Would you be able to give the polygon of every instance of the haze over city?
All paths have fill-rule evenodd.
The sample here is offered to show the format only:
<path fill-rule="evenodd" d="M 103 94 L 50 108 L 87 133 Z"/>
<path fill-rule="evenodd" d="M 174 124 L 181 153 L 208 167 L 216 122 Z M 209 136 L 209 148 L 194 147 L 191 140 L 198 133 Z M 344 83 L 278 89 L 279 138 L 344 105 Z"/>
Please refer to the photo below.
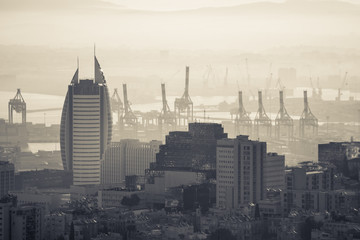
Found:
<path fill-rule="evenodd" d="M 355 0 L 27 0 L 0 0 L 0 239 L 75 240 L 309 240 L 360 239 L 360 29 L 360 2 Z"/>

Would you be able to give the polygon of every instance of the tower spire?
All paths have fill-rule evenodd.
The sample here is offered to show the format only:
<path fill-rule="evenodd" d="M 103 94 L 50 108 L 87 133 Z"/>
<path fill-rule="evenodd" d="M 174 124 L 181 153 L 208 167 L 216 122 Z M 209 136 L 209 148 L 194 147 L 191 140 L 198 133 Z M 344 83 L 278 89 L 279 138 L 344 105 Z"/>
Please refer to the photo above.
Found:
<path fill-rule="evenodd" d="M 96 83 L 106 83 L 106 81 L 102 70 L 95 54 L 96 54 L 95 49 L 96 51 L 95 45 L 94 43 L 94 78 Z"/>
<path fill-rule="evenodd" d="M 75 72 L 71 81 L 72 84 L 78 84 L 79 80 L 79 57 L 77 57 L 77 67 L 76 72 Z"/>

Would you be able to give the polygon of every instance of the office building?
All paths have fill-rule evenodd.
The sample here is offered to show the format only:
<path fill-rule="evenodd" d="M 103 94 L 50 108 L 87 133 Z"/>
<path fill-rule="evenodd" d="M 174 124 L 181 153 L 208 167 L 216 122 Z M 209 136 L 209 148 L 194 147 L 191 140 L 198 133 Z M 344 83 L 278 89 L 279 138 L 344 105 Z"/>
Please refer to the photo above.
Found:
<path fill-rule="evenodd" d="M 112 137 L 112 115 L 110 105 L 109 95 L 106 81 L 96 57 L 94 57 L 95 61 L 95 79 L 89 79 L 79 80 L 79 70 L 78 68 L 68 88 L 63 108 L 61 121 L 60 138 L 61 151 L 64 170 L 73 170 L 73 185 L 85 185 L 100 184 L 100 162 Z"/>
<path fill-rule="evenodd" d="M 1 198 L 7 194 L 9 193 L 7 192 L 14 189 L 14 166 L 13 164 L 6 161 L 0 161 L 0 198 Z"/>
<path fill-rule="evenodd" d="M 145 176 L 145 169 L 148 169 L 150 167 L 150 163 L 155 162 L 156 157 L 156 153 L 158 153 L 161 142 L 160 141 L 140 142 L 139 140 L 131 139 L 124 139 L 119 141 L 121 142 L 112 143 L 105 153 L 105 157 L 101 164 L 101 184 L 116 184 L 125 185 L 125 177 L 134 175 L 139 176 Z"/>
<path fill-rule="evenodd" d="M 166 141 L 165 145 L 160 146 L 160 150 L 156 158 L 156 169 L 170 169 L 172 168 L 194 170 L 215 170 L 216 166 L 216 143 L 218 139 L 226 138 L 227 136 L 221 124 L 209 123 L 189 123 L 189 131 L 185 132 L 181 131 L 170 132 L 166 137 Z"/>
<path fill-rule="evenodd" d="M 273 189 L 277 190 L 280 189 L 284 189 L 285 185 L 284 174 L 285 176 L 285 156 L 283 155 L 279 155 L 276 153 L 267 153 L 265 161 L 264 160 L 262 168 L 264 181 L 263 187 L 264 193 L 263 191 L 263 196 L 265 196 L 268 189 Z"/>
<path fill-rule="evenodd" d="M 249 140 L 247 136 L 239 136 L 234 139 L 222 139 L 217 141 L 217 149 L 216 162 L 217 166 L 216 170 L 217 182 L 216 190 L 217 194 L 217 206 L 221 208 L 237 208 L 251 203 L 255 203 L 263 198 L 263 165 L 266 158 L 266 142 L 253 141 Z"/>
<path fill-rule="evenodd" d="M 285 160 L 284 156 L 273 153 L 266 153 L 266 142 L 253 141 L 249 140 L 247 136 L 238 136 L 234 139 L 222 139 L 217 141 L 217 154 L 216 158 L 217 170 L 216 174 L 217 178 L 217 184 L 216 188 L 217 196 L 217 206 L 221 208 L 236 208 L 248 205 L 250 203 L 256 203 L 265 198 L 267 189 L 280 189 L 284 188 L 284 169 Z"/>
<path fill-rule="evenodd" d="M 348 206 L 340 206 L 339 204 L 344 201 L 338 200 L 347 198 L 351 199 L 349 192 L 343 194 L 341 191 L 335 190 L 335 181 L 334 177 L 335 173 L 335 168 L 332 164 L 320 163 L 302 162 L 298 167 L 294 167 L 285 171 L 285 189 L 281 193 L 281 198 L 282 206 L 285 215 L 293 209 L 313 210 L 320 211 L 332 211 L 338 209 L 346 209 Z M 355 206 L 354 204 L 348 204 Z"/>
<path fill-rule="evenodd" d="M 298 167 L 294 167 L 286 170 L 285 172 L 286 190 L 321 190 L 323 191 L 334 190 L 334 186 L 335 182 L 334 181 L 335 170 L 334 166 L 330 164 L 322 163 L 302 162 L 304 163 L 300 163 Z"/>

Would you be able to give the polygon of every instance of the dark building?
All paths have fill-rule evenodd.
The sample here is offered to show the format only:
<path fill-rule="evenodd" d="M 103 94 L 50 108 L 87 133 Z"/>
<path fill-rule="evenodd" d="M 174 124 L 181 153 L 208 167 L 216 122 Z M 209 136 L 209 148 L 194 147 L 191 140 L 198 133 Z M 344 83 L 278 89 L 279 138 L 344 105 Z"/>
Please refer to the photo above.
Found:
<path fill-rule="evenodd" d="M 15 175 L 15 190 L 23 190 L 23 189 L 35 187 L 39 189 L 46 188 L 69 188 L 72 183 L 72 172 L 70 171 L 50 169 L 43 169 L 45 170 L 28 171 L 20 172 Z"/>
<path fill-rule="evenodd" d="M 318 144 L 318 156 L 319 162 L 326 162 L 334 164 L 340 172 L 347 176 L 349 175 L 348 161 L 352 159 L 359 158 L 360 156 L 360 142 L 332 142 L 325 144 Z"/>
<path fill-rule="evenodd" d="M 44 211 L 42 207 L 34 205 L 35 206 L 21 206 L 15 207 L 11 209 L 11 239 L 43 239 L 44 234 Z"/>
<path fill-rule="evenodd" d="M 6 195 L 7 195 L 9 190 L 13 190 L 14 188 L 14 166 L 13 164 L 6 161 L 0 161 L 0 198 L 1 198 Z"/>
<path fill-rule="evenodd" d="M 62 113 L 60 131 L 60 141 L 62 158 L 64 170 L 73 170 L 73 184 L 77 185 L 100 184 L 100 163 L 107 147 L 110 144 L 112 135 L 112 115 L 110 105 L 110 100 L 106 81 L 96 57 L 94 57 L 95 65 L 95 79 L 91 79 L 79 80 L 78 74 L 79 68 L 75 73 L 73 79 L 68 87 L 68 91 L 65 99 Z"/>
<path fill-rule="evenodd" d="M 221 124 L 209 123 L 190 123 L 188 132 L 179 131 L 171 132 L 166 137 L 166 144 L 160 146 L 160 150 L 156 157 L 156 161 L 155 168 L 161 169 L 173 168 L 195 170 L 214 170 L 216 167 L 216 145 L 218 139 L 226 138 L 227 136 Z"/>

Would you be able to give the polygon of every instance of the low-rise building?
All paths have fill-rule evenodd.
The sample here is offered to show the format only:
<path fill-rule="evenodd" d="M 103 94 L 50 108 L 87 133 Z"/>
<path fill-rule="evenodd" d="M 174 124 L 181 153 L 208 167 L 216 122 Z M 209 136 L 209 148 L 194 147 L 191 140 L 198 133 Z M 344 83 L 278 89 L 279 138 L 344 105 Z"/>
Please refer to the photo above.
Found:
<path fill-rule="evenodd" d="M 69 227 L 71 223 L 72 219 L 72 215 L 70 214 L 66 214 L 62 212 L 57 212 L 46 215 L 45 216 L 45 239 L 50 240 L 56 240 L 60 238 L 60 237 L 64 237 L 69 231 Z"/>
<path fill-rule="evenodd" d="M 70 198 L 69 193 L 59 192 L 46 191 L 42 191 L 37 189 L 26 189 L 28 190 L 20 191 L 12 191 L 10 192 L 11 194 L 16 196 L 18 205 L 31 204 L 36 204 L 43 205 L 47 212 L 49 209 L 50 211 L 58 208 L 63 204 L 70 200 Z"/>
<path fill-rule="evenodd" d="M 44 211 L 43 206 L 35 205 L 21 206 L 15 207 L 11 209 L 11 239 L 43 239 L 44 235 Z"/>
<path fill-rule="evenodd" d="M 145 178 L 145 191 L 148 204 L 151 206 L 158 204 L 162 205 L 165 204 L 165 199 L 166 193 L 170 188 L 177 187 L 183 185 L 199 184 L 203 182 L 205 178 L 204 174 L 196 172 L 176 170 L 172 170 L 161 171 L 153 170 L 147 170 Z"/>
<path fill-rule="evenodd" d="M 107 189 L 99 190 L 98 193 L 98 206 L 103 208 L 114 207 L 127 207 L 121 203 L 125 196 L 126 197 L 130 198 L 134 194 L 138 196 L 140 200 L 139 205 L 141 206 L 145 206 L 146 199 L 145 192 L 143 191 L 131 191 L 127 189 L 115 188 L 111 189 Z"/>

